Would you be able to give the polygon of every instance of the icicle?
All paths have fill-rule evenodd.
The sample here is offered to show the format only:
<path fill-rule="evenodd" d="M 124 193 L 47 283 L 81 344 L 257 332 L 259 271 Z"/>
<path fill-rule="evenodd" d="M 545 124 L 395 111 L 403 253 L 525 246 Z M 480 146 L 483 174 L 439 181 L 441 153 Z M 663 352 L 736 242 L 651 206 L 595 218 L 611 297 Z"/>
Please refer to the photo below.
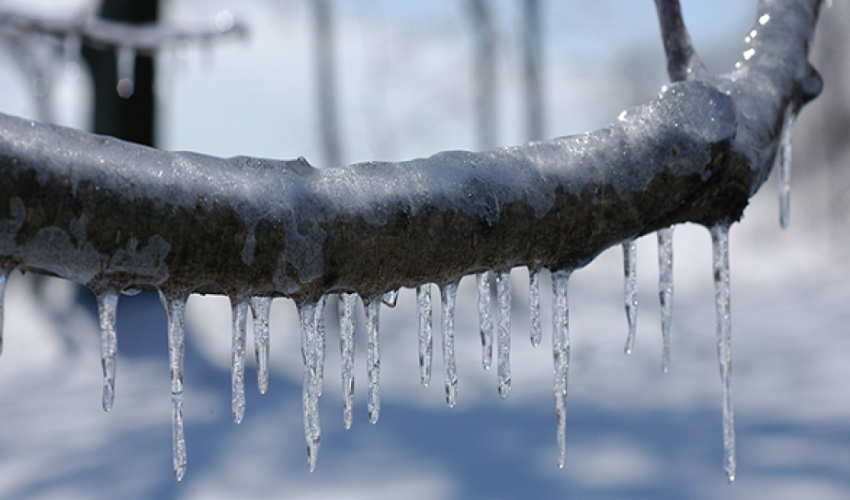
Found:
<path fill-rule="evenodd" d="M 4 299 L 6 286 L 11 269 L 4 267 L 0 267 L 0 354 L 2 354 L 3 348 L 3 334 L 4 312 Z"/>
<path fill-rule="evenodd" d="M 454 337 L 454 316 L 456 300 L 456 296 L 458 283 L 448 283 L 443 287 L 442 294 L 442 337 L 443 357 L 446 377 L 445 382 L 447 405 L 451 408 L 455 406 L 457 395 L 457 385 L 458 381 L 456 371 Z"/>
<path fill-rule="evenodd" d="M 529 305 L 530 327 L 530 340 L 533 347 L 537 347 L 540 343 L 542 339 L 542 331 L 540 315 L 539 277 L 540 269 L 537 267 L 529 269 Z"/>
<path fill-rule="evenodd" d="M 399 295 L 399 289 L 397 289 L 392 291 L 388 292 L 383 296 L 382 301 L 387 307 L 393 308 L 396 306 Z"/>
<path fill-rule="evenodd" d="M 673 278 L 673 233 L 674 225 L 657 231 L 658 241 L 659 276 L 659 291 L 663 342 L 662 363 L 662 371 L 667 374 L 670 363 L 670 334 L 672 318 Z"/>
<path fill-rule="evenodd" d="M 268 366 L 269 354 L 269 323 L 270 309 L 272 302 L 272 297 L 252 297 L 250 301 L 250 306 L 253 318 L 253 326 L 255 350 L 255 354 L 258 372 L 258 389 L 260 394 L 265 394 L 268 388 L 269 376 Z"/>
<path fill-rule="evenodd" d="M 491 307 L 490 303 L 491 295 L 490 288 L 491 274 L 488 270 L 487 272 L 476 274 L 478 297 L 478 305 L 479 325 L 482 347 L 482 365 L 485 370 L 489 370 L 491 365 L 492 355 L 493 328 L 491 316 Z"/>
<path fill-rule="evenodd" d="M 307 449 L 308 467 L 310 472 L 314 471 L 320 447 L 321 433 L 318 402 L 319 398 L 318 367 L 320 354 L 319 353 L 321 341 L 318 337 L 316 321 L 316 304 L 301 304 L 299 310 L 301 329 L 301 337 L 302 355 L 304 363 L 304 372 L 302 398 L 304 427 Z"/>
<path fill-rule="evenodd" d="M 326 296 L 322 295 L 316 305 L 315 312 L 315 324 L 316 326 L 319 344 L 318 369 L 318 396 L 322 396 L 324 383 L 324 372 L 326 345 L 326 339 L 325 316 L 324 314 L 326 302 Z"/>
<path fill-rule="evenodd" d="M 368 335 L 367 350 L 368 399 L 367 404 L 369 421 L 373 424 L 377 423 L 379 416 L 380 409 L 379 386 L 380 363 L 379 324 L 380 300 L 370 299 L 365 305 L 366 321 Z"/>
<path fill-rule="evenodd" d="M 232 395 L 231 401 L 232 405 L 232 416 L 235 423 L 240 424 L 244 417 L 246 402 L 244 388 L 244 376 L 246 352 L 246 332 L 247 324 L 248 302 L 231 297 L 232 319 L 232 336 L 231 369 Z"/>
<path fill-rule="evenodd" d="M 431 377 L 432 355 L 432 348 L 433 344 L 432 333 L 432 315 L 431 286 L 430 283 L 421 285 L 417 289 L 417 304 L 419 323 L 418 337 L 419 343 L 419 354 L 420 376 L 421 383 L 425 388 L 429 385 Z"/>
<path fill-rule="evenodd" d="M 166 310 L 168 322 L 169 359 L 171 374 L 172 426 L 173 448 L 173 463 L 176 479 L 181 482 L 186 470 L 187 460 L 186 446 L 184 434 L 184 421 L 183 410 L 184 388 L 183 366 L 184 352 L 184 320 L 187 294 L 166 294 L 160 291 L 160 298 Z"/>
<path fill-rule="evenodd" d="M 622 243 L 624 258 L 624 270 L 625 278 L 624 289 L 625 307 L 628 323 L 629 330 L 626 344 L 624 350 L 626 354 L 631 354 L 634 348 L 636 333 L 636 325 L 638 304 L 637 291 L 637 265 L 636 244 L 635 240 L 630 240 Z"/>
<path fill-rule="evenodd" d="M 69 81 L 76 81 L 79 77 L 81 70 L 80 64 L 81 40 L 78 34 L 74 33 L 69 35 L 65 38 L 63 46 L 64 58 L 64 66 L 63 71 L 65 79 Z"/>
<path fill-rule="evenodd" d="M 732 348 L 731 343 L 730 290 L 730 277 L 728 235 L 729 227 L 728 223 L 720 223 L 711 228 L 715 290 L 715 301 L 717 321 L 717 346 L 720 371 L 723 388 L 723 432 L 724 454 L 723 465 L 729 482 L 732 483 L 735 479 L 736 463 L 734 417 L 731 395 Z"/>
<path fill-rule="evenodd" d="M 551 274 L 554 297 L 553 310 L 553 347 L 554 369 L 554 390 L 557 426 L 557 440 L 559 452 L 558 464 L 559 468 L 563 468 L 565 464 L 566 439 L 567 390 L 570 355 L 569 318 L 568 296 L 567 291 L 571 271 L 561 270 Z"/>
<path fill-rule="evenodd" d="M 352 424 L 353 414 L 354 378 L 354 334 L 355 330 L 354 323 L 354 309 L 356 304 L 357 294 L 341 293 L 342 307 L 340 318 L 340 336 L 341 368 L 343 392 L 343 421 L 345 429 L 350 429 Z"/>
<path fill-rule="evenodd" d="M 510 270 L 496 274 L 499 318 L 498 349 L 498 390 L 501 397 L 506 398 L 510 391 L 511 385 L 510 350 L 511 346 L 510 329 L 511 296 L 510 281 Z"/>
<path fill-rule="evenodd" d="M 786 229 L 789 223 L 790 217 L 790 202 L 792 155 L 792 137 L 797 115 L 793 107 L 792 103 L 786 111 L 784 126 L 781 135 L 779 150 L 779 164 L 780 168 L 779 177 L 780 224 L 782 229 Z"/>
<path fill-rule="evenodd" d="M 108 291 L 97 295 L 101 343 L 101 360 L 103 375 L 103 390 L 102 401 L 103 409 L 108 412 L 112 409 L 114 401 L 115 381 L 117 354 L 116 315 L 119 294 L 114 291 Z"/>
<path fill-rule="evenodd" d="M 118 81 L 116 88 L 118 95 L 126 100 L 134 94 L 135 75 L 136 53 L 134 48 L 130 47 L 120 47 L 117 54 L 117 75 Z"/>

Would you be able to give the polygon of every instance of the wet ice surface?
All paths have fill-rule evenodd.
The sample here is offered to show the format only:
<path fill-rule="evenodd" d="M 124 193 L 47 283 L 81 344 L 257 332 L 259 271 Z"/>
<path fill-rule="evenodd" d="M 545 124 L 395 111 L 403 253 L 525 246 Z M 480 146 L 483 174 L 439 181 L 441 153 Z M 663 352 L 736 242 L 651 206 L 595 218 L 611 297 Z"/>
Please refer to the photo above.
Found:
<path fill-rule="evenodd" d="M 559 471 L 552 395 L 551 280 L 547 271 L 540 275 L 543 342 L 536 350 L 527 342 L 515 342 L 511 349 L 512 395 L 503 402 L 494 389 L 495 372 L 482 370 L 474 278 L 467 278 L 459 285 L 455 321 L 457 370 L 462 390 L 454 410 L 446 410 L 441 357 L 437 351 L 436 383 L 420 388 L 415 292 L 403 288 L 396 309 L 381 307 L 381 418 L 377 426 L 358 425 L 346 432 L 341 418 L 342 383 L 329 382 L 318 405 L 324 414 L 321 458 L 312 476 L 305 467 L 301 396 L 303 371 L 297 313 L 292 302 L 277 300 L 272 304 L 269 393 L 261 397 L 254 383 L 244 388 L 250 414 L 238 428 L 231 423 L 231 311 L 226 297 L 191 297 L 186 310 L 185 425 L 189 464 L 183 483 L 177 484 L 171 474 L 169 375 L 165 317 L 157 297 L 146 293 L 119 300 L 117 326 L 120 364 L 119 399 L 109 415 L 100 408 L 102 380 L 95 300 L 87 291 L 75 302 L 68 284 L 48 279 L 41 300 L 25 290 L 33 285 L 15 272 L 7 289 L 5 350 L 0 366 L 0 497 L 159 498 L 309 498 L 347 495 L 358 498 L 564 498 L 683 498 L 795 498 L 843 499 L 850 493 L 850 387 L 847 268 L 801 267 L 799 256 L 816 252 L 817 241 L 806 247 L 802 224 L 792 225 L 778 243 L 750 230 L 757 224 L 778 234 L 774 194 L 768 190 L 764 213 L 748 213 L 747 224 L 733 226 L 730 237 L 735 369 L 733 375 L 739 459 L 735 486 L 727 486 L 722 469 L 721 392 L 717 364 L 711 242 L 706 229 L 685 225 L 676 228 L 676 368 L 665 377 L 657 367 L 661 343 L 657 290 L 657 254 L 654 234 L 638 240 L 641 348 L 623 357 L 622 251 L 618 246 L 604 253 L 598 262 L 571 275 L 569 292 L 571 353 L 565 467 Z M 354 411 L 367 419 L 366 331 L 361 304 L 356 309 L 355 390 Z M 512 285 L 512 326 L 518 336 L 527 335 L 528 271 L 517 267 Z M 340 380 L 338 319 L 328 313 L 326 378 Z M 434 325 L 439 336 L 441 310 L 438 289 L 434 288 Z M 256 362 L 247 356 L 245 379 L 256 378 Z"/>

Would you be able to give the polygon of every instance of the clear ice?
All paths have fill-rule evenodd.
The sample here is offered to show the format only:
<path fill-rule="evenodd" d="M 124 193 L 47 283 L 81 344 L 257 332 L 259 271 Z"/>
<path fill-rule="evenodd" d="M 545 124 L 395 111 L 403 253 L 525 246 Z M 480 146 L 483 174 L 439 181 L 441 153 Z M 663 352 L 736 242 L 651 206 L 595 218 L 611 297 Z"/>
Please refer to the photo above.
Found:
<path fill-rule="evenodd" d="M 354 352 L 355 348 L 354 339 L 355 328 L 354 323 L 354 310 L 358 295 L 353 293 L 342 293 L 341 298 L 340 334 L 341 370 L 343 393 L 343 421 L 345 429 L 350 429 L 352 424 L 353 416 L 354 374 Z"/>
<path fill-rule="evenodd" d="M 539 283 L 540 269 L 536 267 L 529 270 L 529 306 L 530 328 L 530 340 L 533 347 L 537 347 L 540 343 L 542 339 L 542 330 L 540 312 L 540 306 Z"/>
<path fill-rule="evenodd" d="M 442 293 L 442 347 L 445 372 L 445 384 L 447 405 L 451 408 L 455 406 L 457 398 L 457 386 L 458 382 L 456 369 L 454 337 L 454 316 L 458 283 L 448 283 L 443 286 Z"/>
<path fill-rule="evenodd" d="M 510 359 L 511 339 L 510 335 L 511 323 L 510 319 L 511 305 L 510 270 L 497 273 L 498 321 L 498 337 L 497 341 L 498 355 L 498 363 L 497 367 L 498 377 L 498 387 L 499 395 L 504 399 L 509 394 L 511 387 L 511 374 Z"/>
<path fill-rule="evenodd" d="M 6 286 L 8 279 L 11 270 L 4 267 L 0 267 L 0 354 L 2 354 L 3 348 L 3 334 L 4 312 L 4 299 Z"/>
<path fill-rule="evenodd" d="M 624 272 L 625 276 L 624 289 L 625 309 L 627 317 L 629 330 L 626 343 L 624 350 L 626 354 L 631 354 L 634 348 L 636 333 L 636 325 L 638 305 L 637 288 L 637 252 L 635 240 L 630 240 L 622 243 L 624 260 Z"/>
<path fill-rule="evenodd" d="M 383 297 L 382 301 L 387 307 L 393 308 L 396 306 L 399 295 L 399 288 L 386 293 Z"/>
<path fill-rule="evenodd" d="M 244 300 L 231 297 L 232 321 L 231 379 L 232 387 L 231 403 L 232 407 L 232 418 L 236 424 L 240 424 L 244 417 L 246 402 L 244 386 L 244 378 L 246 351 L 246 338 L 248 302 Z"/>
<path fill-rule="evenodd" d="M 184 332 L 184 323 L 187 294 L 166 294 L 160 291 L 160 298 L 166 310 L 168 323 L 169 360 L 171 375 L 172 425 L 173 449 L 173 467 L 177 481 L 181 481 L 185 474 L 187 463 L 187 457 L 184 430 L 184 419 L 183 410 L 184 388 L 183 364 L 185 347 Z"/>
<path fill-rule="evenodd" d="M 316 304 L 315 311 L 315 323 L 319 342 L 318 371 L 318 396 L 322 396 L 324 384 L 324 372 L 326 345 L 325 307 L 327 297 L 323 295 Z"/>
<path fill-rule="evenodd" d="M 554 369 L 554 395 L 556 411 L 557 429 L 557 440 L 559 453 L 558 464 L 559 468 L 563 468 L 565 464 L 566 440 L 567 392 L 570 353 L 568 287 L 570 272 L 565 270 L 561 270 L 552 273 L 553 299 L 553 347 Z"/>
<path fill-rule="evenodd" d="M 265 394 L 268 388 L 269 376 L 268 364 L 269 358 L 269 323 L 270 309 L 272 302 L 272 297 L 253 297 L 250 301 L 250 306 L 253 318 L 253 327 L 255 352 L 258 374 L 258 389 L 260 394 Z"/>
<path fill-rule="evenodd" d="M 672 316 L 673 282 L 673 233 L 674 225 L 657 231 L 658 243 L 659 275 L 659 292 L 661 316 L 663 346 L 662 359 L 662 371 L 667 374 L 670 364 L 670 335 Z"/>
<path fill-rule="evenodd" d="M 379 387 L 380 365 L 379 322 L 380 305 L 382 301 L 374 300 L 368 300 L 365 305 L 365 309 L 367 332 L 368 336 L 367 341 L 367 362 L 368 392 L 367 405 L 369 421 L 373 424 L 377 423 L 379 416 L 380 408 Z"/>
<path fill-rule="evenodd" d="M 487 272 L 476 274 L 477 286 L 479 325 L 482 347 L 482 365 L 485 370 L 489 370 L 492 360 L 493 325 L 491 315 L 491 295 L 490 288 L 491 274 L 488 270 Z"/>
<path fill-rule="evenodd" d="M 419 355 L 420 377 L 421 384 L 426 387 L 430 384 L 431 374 L 433 344 L 432 331 L 433 313 L 432 315 L 431 283 L 418 286 L 416 290 L 418 318 L 418 335 Z"/>
<path fill-rule="evenodd" d="M 304 366 L 303 391 L 302 396 L 304 429 L 307 448 L 308 467 L 310 472 L 314 471 L 316 465 L 321 439 L 321 430 L 319 416 L 319 361 L 321 346 L 316 322 L 317 316 L 317 304 L 313 303 L 299 305 L 299 312 L 301 328 L 301 343 Z"/>
<path fill-rule="evenodd" d="M 103 374 L 103 390 L 102 401 L 103 409 L 108 412 L 113 408 L 115 389 L 115 380 L 117 356 L 116 314 L 119 295 L 115 290 L 97 294 L 97 299 L 100 328 L 100 336 L 101 362 Z"/>
<path fill-rule="evenodd" d="M 784 126 L 781 135 L 778 159 L 780 169 L 779 174 L 779 193 L 780 215 L 780 224 L 782 229 L 786 229 L 789 223 L 790 217 L 790 202 L 791 180 L 792 156 L 792 137 L 797 115 L 791 104 L 786 111 Z"/>
<path fill-rule="evenodd" d="M 717 321 L 717 344 L 720 372 L 723 388 L 723 433 L 724 453 L 723 464 L 729 483 L 735 480 L 736 463 L 734 417 L 730 384 L 732 365 L 730 298 L 730 277 L 728 235 L 729 227 L 728 223 L 721 223 L 711 228 L 711 233 L 713 248 L 713 265 L 715 289 L 715 301 Z"/>

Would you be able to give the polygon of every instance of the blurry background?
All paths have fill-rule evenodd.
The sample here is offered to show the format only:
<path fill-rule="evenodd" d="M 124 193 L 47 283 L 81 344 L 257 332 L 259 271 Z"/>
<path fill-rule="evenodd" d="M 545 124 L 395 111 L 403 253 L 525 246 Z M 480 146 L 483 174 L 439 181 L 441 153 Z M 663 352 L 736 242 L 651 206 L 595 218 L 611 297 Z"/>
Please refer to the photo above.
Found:
<path fill-rule="evenodd" d="M 301 364 L 295 305 L 276 299 L 272 314 L 272 366 L 269 392 L 261 397 L 249 383 L 246 420 L 237 427 L 230 418 L 230 309 L 226 298 L 192 296 L 187 309 L 186 426 L 189 465 L 181 484 L 172 475 L 168 357 L 164 313 L 154 293 L 122 298 L 118 313 L 119 359 L 115 408 L 108 415 L 101 410 L 101 373 L 94 299 L 89 292 L 64 281 L 12 274 L 5 299 L 5 351 L 0 361 L 0 497 L 5 498 L 459 498 L 797 498 L 842 499 L 850 497 L 850 300 L 848 162 L 850 65 L 845 57 L 850 8 L 839 1 L 822 15 L 812 59 L 827 81 L 824 94 L 802 113 L 795 134 L 791 227 L 780 232 L 774 178 L 762 189 L 731 233 L 734 393 L 738 443 L 738 480 L 729 488 L 722 471 L 721 390 L 716 361 L 710 238 L 706 229 L 686 224 L 675 232 L 673 359 L 670 374 L 662 375 L 655 236 L 638 240 L 640 305 L 636 352 L 623 355 L 627 326 L 623 310 L 621 249 L 612 247 L 570 282 L 572 352 L 566 468 L 558 470 L 552 390 L 551 324 L 544 320 L 544 343 L 534 350 L 528 341 L 527 270 L 513 271 L 513 390 L 505 402 L 497 394 L 495 372 L 481 370 L 473 278 L 462 281 L 457 304 L 459 405 L 445 408 L 438 349 L 431 388 L 419 388 L 414 293 L 402 289 L 398 308 L 382 308 L 382 413 L 376 427 L 366 419 L 364 335 L 358 330 L 356 413 L 353 430 L 343 432 L 335 318 L 330 313 L 325 394 L 321 401 L 323 437 L 317 472 L 307 473 L 301 410 Z M 197 26 L 232 18 L 249 26 L 249 38 L 164 46 L 152 63 L 137 62 L 135 93 L 128 99 L 117 98 L 114 54 L 67 57 L 63 42 L 39 36 L 18 37 L 0 29 L 0 112 L 98 131 L 94 87 L 105 110 L 142 101 L 144 73 L 154 67 L 153 134 L 139 140 L 170 150 L 191 150 L 222 156 L 305 157 L 319 167 L 372 159 L 400 160 L 448 149 L 480 149 L 605 127 L 622 109 L 651 100 L 667 79 L 653 1 L 540 1 L 538 81 L 527 70 L 524 0 L 440 0 L 409 2 L 346 0 L 161 0 L 152 13 L 162 23 Z M 684 13 L 697 49 L 713 73 L 731 70 L 755 15 L 756 1 L 682 0 Z M 0 11 L 64 20 L 101 12 L 99 2 L 80 0 L 0 0 Z M 551 309 L 547 275 L 542 279 L 544 317 Z M 149 129 L 136 117 L 125 133 Z M 326 37 L 316 20 L 326 6 Z M 333 56 L 324 71 L 319 63 L 323 53 Z M 247 379 L 257 376 L 250 359 Z"/>

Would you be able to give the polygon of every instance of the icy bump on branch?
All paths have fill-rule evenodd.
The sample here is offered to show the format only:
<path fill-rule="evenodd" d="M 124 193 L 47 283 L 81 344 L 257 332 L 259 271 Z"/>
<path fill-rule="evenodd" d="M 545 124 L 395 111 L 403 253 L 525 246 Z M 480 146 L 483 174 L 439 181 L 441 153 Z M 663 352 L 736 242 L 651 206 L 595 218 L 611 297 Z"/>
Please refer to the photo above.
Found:
<path fill-rule="evenodd" d="M 242 39 L 248 35 L 248 29 L 228 11 L 222 11 L 211 18 L 209 24 L 191 27 L 185 26 L 172 26 L 160 23 L 136 25 L 101 19 L 91 16 L 79 16 L 63 19 L 38 18 L 7 12 L 0 12 L 0 38 L 19 38 L 36 35 L 52 37 L 62 41 L 74 38 L 84 45 L 100 49 L 118 51 L 122 49 L 145 55 L 155 55 L 160 48 L 186 40 L 208 43 L 214 40 L 235 36 Z"/>

